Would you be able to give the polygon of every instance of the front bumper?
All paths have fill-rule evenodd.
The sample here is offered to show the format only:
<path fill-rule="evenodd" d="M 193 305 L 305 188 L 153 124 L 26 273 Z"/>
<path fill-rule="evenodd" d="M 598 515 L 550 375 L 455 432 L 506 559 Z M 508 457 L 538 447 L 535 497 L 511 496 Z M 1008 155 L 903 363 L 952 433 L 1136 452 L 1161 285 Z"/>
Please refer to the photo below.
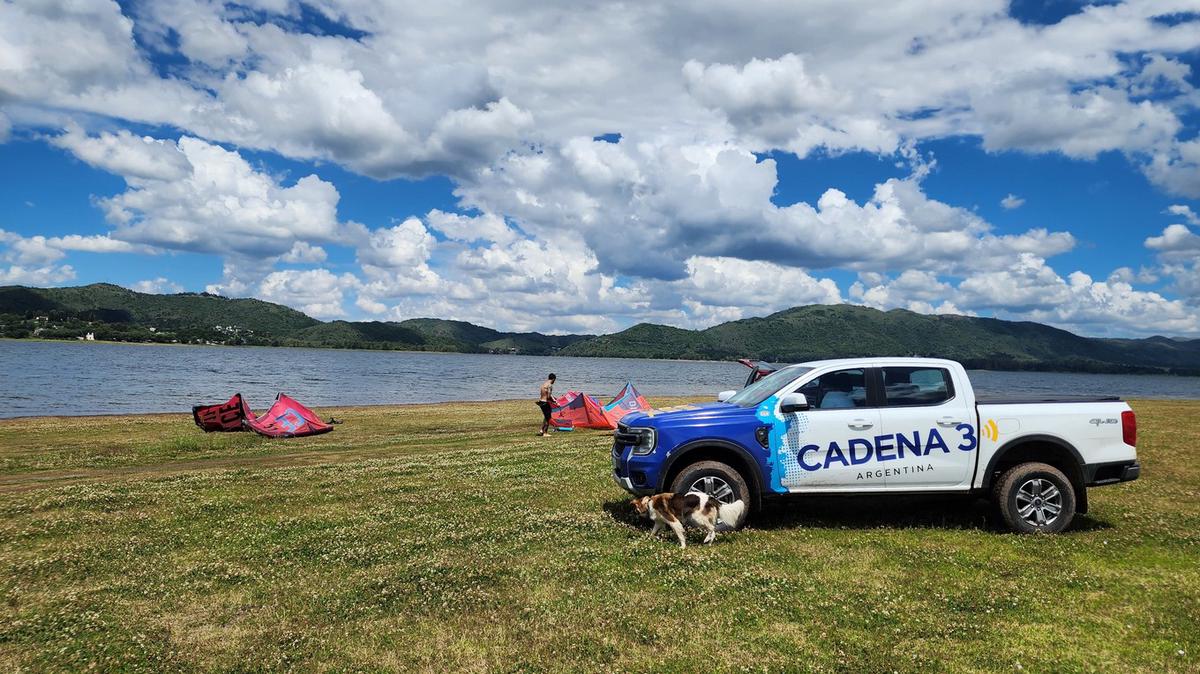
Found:
<path fill-rule="evenodd" d="M 653 495 L 655 491 L 651 488 L 643 488 L 635 486 L 631 480 L 627 477 L 621 477 L 614 469 L 613 476 L 614 482 L 620 487 L 629 493 L 635 496 Z"/>
<path fill-rule="evenodd" d="M 612 452 L 612 476 L 617 485 L 626 491 L 636 496 L 655 494 L 654 488 L 658 465 L 651 456 L 632 456 L 631 447 L 622 444 L 618 441 L 614 445 Z"/>

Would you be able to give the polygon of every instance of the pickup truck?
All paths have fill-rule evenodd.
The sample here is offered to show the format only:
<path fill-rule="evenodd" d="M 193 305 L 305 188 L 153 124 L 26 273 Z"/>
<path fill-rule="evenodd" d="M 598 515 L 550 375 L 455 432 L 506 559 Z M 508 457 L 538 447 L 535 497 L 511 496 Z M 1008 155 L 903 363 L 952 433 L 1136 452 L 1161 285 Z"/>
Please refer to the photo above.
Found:
<path fill-rule="evenodd" d="M 613 437 L 612 463 L 615 482 L 632 494 L 701 491 L 727 504 L 742 499 L 750 513 L 761 507 L 764 498 L 790 494 L 962 493 L 990 496 L 1008 528 L 1021 533 L 1062 531 L 1078 513 L 1087 513 L 1087 488 L 1138 479 L 1140 471 L 1136 450 L 1136 418 L 1128 405 L 1117 398 L 1062 397 L 1017 399 L 976 398 L 965 369 L 956 361 L 922 358 L 861 358 L 807 362 L 784 367 L 737 391 L 722 392 L 716 402 L 625 415 Z"/>

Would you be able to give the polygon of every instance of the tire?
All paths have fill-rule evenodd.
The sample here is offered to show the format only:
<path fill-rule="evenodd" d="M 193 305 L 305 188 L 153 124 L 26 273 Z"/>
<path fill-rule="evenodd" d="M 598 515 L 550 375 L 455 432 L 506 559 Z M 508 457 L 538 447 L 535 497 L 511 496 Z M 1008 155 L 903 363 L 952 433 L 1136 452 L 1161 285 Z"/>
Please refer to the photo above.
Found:
<path fill-rule="evenodd" d="M 1001 475 L 994 488 L 993 498 L 1006 525 L 1013 531 L 1019 533 L 1057 533 L 1067 528 L 1074 518 L 1076 505 L 1075 491 L 1069 479 L 1058 469 L 1045 463 L 1032 462 L 1014 466 Z"/>
<path fill-rule="evenodd" d="M 738 500 L 743 502 L 745 510 L 737 526 L 743 525 L 750 513 L 751 501 L 750 492 L 745 480 L 739 472 L 727 464 L 716 461 L 700 461 L 686 467 L 676 476 L 671 485 L 671 491 L 675 493 L 685 493 L 692 490 L 708 493 L 722 503 L 731 503 Z M 731 494 L 726 493 L 721 487 L 728 487 Z M 710 489 L 704 488 L 706 480 Z"/>

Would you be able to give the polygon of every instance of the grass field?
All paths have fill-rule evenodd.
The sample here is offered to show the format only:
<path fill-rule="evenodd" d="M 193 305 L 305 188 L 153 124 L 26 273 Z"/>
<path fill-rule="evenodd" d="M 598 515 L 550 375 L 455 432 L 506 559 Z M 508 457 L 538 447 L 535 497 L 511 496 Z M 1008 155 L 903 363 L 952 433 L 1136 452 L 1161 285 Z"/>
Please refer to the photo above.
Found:
<path fill-rule="evenodd" d="M 1063 535 L 1021 537 L 990 526 L 985 505 L 959 500 L 796 500 L 776 505 L 739 532 L 681 550 L 667 538 L 651 539 L 609 476 L 609 435 L 585 431 L 535 438 L 536 409 L 530 401 L 320 410 L 346 420 L 331 435 L 275 442 L 247 434 L 203 435 L 185 415 L 0 421 L 0 671 L 84 670 L 163 671 L 265 670 L 528 671 L 1199 671 L 1200 649 L 1200 402 L 1138 402 L 1142 480 L 1091 491 L 1092 512 Z"/>

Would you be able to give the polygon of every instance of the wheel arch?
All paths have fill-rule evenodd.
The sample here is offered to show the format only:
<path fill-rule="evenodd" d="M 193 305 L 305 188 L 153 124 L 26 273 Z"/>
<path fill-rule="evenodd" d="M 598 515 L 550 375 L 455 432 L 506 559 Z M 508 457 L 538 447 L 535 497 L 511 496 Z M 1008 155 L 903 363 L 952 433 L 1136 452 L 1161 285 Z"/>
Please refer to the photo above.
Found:
<path fill-rule="evenodd" d="M 757 461 L 745 448 L 735 443 L 717 439 L 702 439 L 687 443 L 678 448 L 668 459 L 659 475 L 656 491 L 663 492 L 687 466 L 700 461 L 710 460 L 725 463 L 739 472 L 746 481 L 750 491 L 751 507 L 756 510 L 760 508 L 763 485 Z"/>
<path fill-rule="evenodd" d="M 1016 438 L 1006 443 L 994 452 L 988 463 L 982 478 L 981 488 L 986 491 L 991 489 L 998 474 L 1016 465 L 1032 461 L 1037 461 L 1051 465 L 1063 472 L 1070 481 L 1076 494 L 1076 513 L 1086 513 L 1088 508 L 1086 485 L 1085 462 L 1080 452 L 1069 442 L 1056 436 L 1045 434 L 1034 434 Z"/>

